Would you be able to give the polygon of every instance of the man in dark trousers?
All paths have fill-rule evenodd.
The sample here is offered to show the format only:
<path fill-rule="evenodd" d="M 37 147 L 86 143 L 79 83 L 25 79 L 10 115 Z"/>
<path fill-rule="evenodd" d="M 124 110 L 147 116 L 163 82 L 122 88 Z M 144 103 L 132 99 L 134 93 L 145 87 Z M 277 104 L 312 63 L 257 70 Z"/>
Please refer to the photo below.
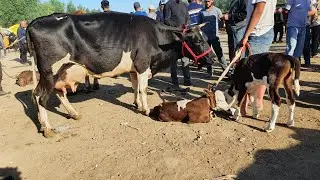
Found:
<path fill-rule="evenodd" d="M 18 38 L 20 41 L 19 40 L 20 50 L 20 55 L 21 63 L 24 64 L 28 62 L 27 59 L 27 52 L 26 35 L 27 21 L 21 21 L 20 24 L 20 26 L 17 33 L 18 33 Z"/>
<path fill-rule="evenodd" d="M 231 61 L 234 55 L 233 53 L 237 45 L 243 37 L 246 25 L 246 17 L 247 13 L 246 8 L 246 0 L 232 0 L 230 4 L 227 13 L 223 15 L 222 19 L 226 21 L 226 28 L 228 36 L 229 57 L 230 61 Z"/>
<path fill-rule="evenodd" d="M 187 5 L 181 0 L 170 0 L 165 4 L 164 15 L 164 23 L 167 25 L 175 27 L 182 27 L 185 25 L 189 25 L 190 23 L 189 15 Z M 166 90 L 180 91 L 179 84 L 177 74 L 177 61 L 172 61 L 171 68 L 171 76 L 173 87 Z M 183 72 L 184 80 L 184 85 L 187 86 L 191 86 L 191 82 L 189 64 L 189 59 L 184 57 L 181 60 L 183 64 L 182 68 Z"/>
<path fill-rule="evenodd" d="M 278 42 L 283 42 L 282 40 L 284 31 L 283 29 L 284 23 L 282 11 L 282 8 L 277 8 L 275 13 L 274 14 L 274 36 L 273 43 Z M 279 39 L 280 40 L 276 41 L 278 33 L 281 35 L 279 35 Z"/>

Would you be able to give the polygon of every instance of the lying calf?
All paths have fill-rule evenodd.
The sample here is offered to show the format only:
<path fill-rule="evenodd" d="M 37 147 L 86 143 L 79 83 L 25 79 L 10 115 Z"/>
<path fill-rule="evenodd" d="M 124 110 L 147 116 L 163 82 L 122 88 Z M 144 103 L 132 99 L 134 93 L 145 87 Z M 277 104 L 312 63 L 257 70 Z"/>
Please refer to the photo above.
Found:
<path fill-rule="evenodd" d="M 293 83 L 297 94 L 299 97 L 300 89 L 299 81 L 300 71 L 300 62 L 293 57 L 279 53 L 264 53 L 250 56 L 246 59 L 242 59 L 236 66 L 232 78 L 232 85 L 226 95 L 233 96 L 233 98 L 227 97 L 225 98 L 230 100 L 237 98 L 237 104 L 236 111 L 233 118 L 237 119 L 241 116 L 240 109 L 247 94 L 249 95 L 251 101 L 256 101 L 256 91 L 259 86 L 266 85 L 272 104 L 272 113 L 268 127 L 266 129 L 267 133 L 275 129 L 276 120 L 279 113 L 281 99 L 279 92 L 280 85 L 283 83 L 286 94 L 287 104 L 289 107 L 289 115 L 288 126 L 294 126 L 294 118 L 295 98 L 293 90 Z M 253 102 L 253 117 L 258 118 L 260 109 L 258 109 Z"/>
<path fill-rule="evenodd" d="M 193 100 L 183 100 L 175 102 L 165 102 L 155 107 L 153 113 L 156 118 L 160 121 L 166 122 L 173 121 L 188 123 L 205 123 L 209 122 L 213 115 L 211 110 L 215 109 L 216 105 L 215 95 L 214 92 L 208 89 L 204 89 L 205 93 L 205 95 L 199 98 L 197 98 Z"/>
<path fill-rule="evenodd" d="M 22 87 L 26 87 L 25 86 L 30 84 L 33 83 L 33 72 L 29 70 L 25 71 L 22 71 L 17 77 L 16 84 Z M 40 78 L 40 76 L 38 72 L 37 71 L 36 76 L 37 80 L 41 79 Z"/>

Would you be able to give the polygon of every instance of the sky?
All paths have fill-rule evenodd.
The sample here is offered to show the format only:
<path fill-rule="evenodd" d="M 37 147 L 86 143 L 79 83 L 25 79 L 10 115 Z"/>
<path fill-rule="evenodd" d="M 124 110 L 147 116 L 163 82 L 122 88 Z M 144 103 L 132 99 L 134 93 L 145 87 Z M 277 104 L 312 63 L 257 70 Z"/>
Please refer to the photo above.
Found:
<path fill-rule="evenodd" d="M 137 1 L 138 2 L 140 3 L 142 8 L 145 10 L 147 10 L 149 5 L 152 4 L 156 7 L 158 6 L 159 0 L 109 0 L 111 10 L 113 11 L 128 12 L 126 13 L 132 12 L 134 11 L 133 7 L 133 3 Z M 102 0 L 72 0 L 73 2 L 76 6 L 80 4 L 83 6 L 87 7 L 90 9 L 101 9 L 100 5 L 101 1 Z M 66 4 L 69 0 L 60 0 Z"/>

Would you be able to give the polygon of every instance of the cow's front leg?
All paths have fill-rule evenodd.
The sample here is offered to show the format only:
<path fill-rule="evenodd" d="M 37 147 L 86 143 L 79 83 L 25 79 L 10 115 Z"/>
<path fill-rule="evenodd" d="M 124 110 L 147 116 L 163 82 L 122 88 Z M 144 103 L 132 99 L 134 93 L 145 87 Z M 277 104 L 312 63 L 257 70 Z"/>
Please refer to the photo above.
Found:
<path fill-rule="evenodd" d="M 142 110 L 145 114 L 145 115 L 149 116 L 150 110 L 148 106 L 147 100 L 147 96 L 148 80 L 150 70 L 147 69 L 146 71 L 140 74 L 138 74 L 138 84 L 139 90 L 141 94 L 142 104 Z"/>
<path fill-rule="evenodd" d="M 60 91 L 56 91 L 56 94 L 58 98 L 62 104 L 68 112 L 69 116 L 70 117 L 76 120 L 79 120 L 81 118 L 80 114 L 76 111 L 70 103 L 68 99 L 67 100 L 66 92 Z"/>
<path fill-rule="evenodd" d="M 139 88 L 138 84 L 137 73 L 135 72 L 131 72 L 130 75 L 131 80 L 133 89 L 134 91 L 134 104 L 140 111 L 142 107 L 141 99 L 140 101 Z"/>
<path fill-rule="evenodd" d="M 236 121 L 240 119 L 241 115 L 241 107 L 242 107 L 244 103 L 244 99 L 246 98 L 246 89 L 243 89 L 239 90 L 237 97 L 237 101 L 238 101 L 235 108 L 236 109 L 234 115 L 233 114 L 233 119 L 237 120 Z"/>

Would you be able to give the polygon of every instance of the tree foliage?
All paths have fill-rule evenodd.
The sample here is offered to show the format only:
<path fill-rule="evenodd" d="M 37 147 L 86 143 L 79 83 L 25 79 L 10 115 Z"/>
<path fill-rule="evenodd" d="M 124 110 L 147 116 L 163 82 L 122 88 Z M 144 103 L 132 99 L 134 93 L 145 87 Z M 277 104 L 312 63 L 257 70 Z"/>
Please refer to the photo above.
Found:
<path fill-rule="evenodd" d="M 86 11 L 87 13 L 92 12 L 100 12 L 99 8 L 91 10 L 87 8 L 80 5 L 76 7 L 71 0 L 69 0 L 67 4 L 64 3 L 60 0 L 48 0 L 44 2 L 39 0 L 0 0 L 0 26 L 7 27 L 20 22 L 22 20 L 26 20 L 30 21 L 38 17 L 48 15 L 54 13 L 71 13 L 76 10 L 80 10 L 81 9 Z"/>

